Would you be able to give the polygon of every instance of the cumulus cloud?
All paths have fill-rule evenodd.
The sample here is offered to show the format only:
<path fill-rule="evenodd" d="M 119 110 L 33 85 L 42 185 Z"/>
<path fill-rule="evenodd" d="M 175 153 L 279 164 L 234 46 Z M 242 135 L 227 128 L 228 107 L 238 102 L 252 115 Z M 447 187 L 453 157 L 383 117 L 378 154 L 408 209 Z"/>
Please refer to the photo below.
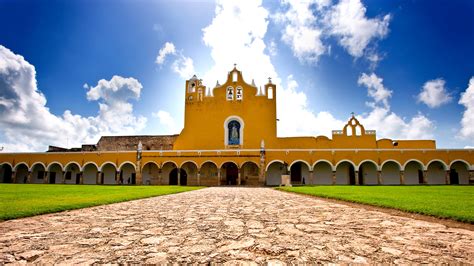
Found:
<path fill-rule="evenodd" d="M 325 22 L 329 29 L 330 34 L 337 37 L 341 46 L 342 46 L 354 57 L 361 57 L 368 44 L 373 40 L 379 38 L 384 38 L 388 32 L 388 28 L 391 17 L 390 15 L 386 15 L 382 18 L 366 18 L 366 9 L 360 0 L 341 0 L 339 3 L 332 7 L 330 11 L 325 14 Z"/>
<path fill-rule="evenodd" d="M 470 140 L 474 139 L 474 76 L 470 79 L 467 90 L 462 93 L 459 102 L 459 104 L 463 105 L 465 108 L 461 122 L 460 136 L 466 139 L 470 139 Z"/>
<path fill-rule="evenodd" d="M 178 51 L 175 46 L 172 42 L 166 42 L 163 46 L 159 51 L 155 61 L 156 64 L 160 65 L 164 64 L 167 57 L 172 56 L 174 57 L 174 61 L 171 65 L 171 69 L 176 73 L 180 75 L 184 79 L 188 79 L 195 73 L 194 66 L 192 58 L 183 55 L 182 51 Z"/>
<path fill-rule="evenodd" d="M 401 139 L 430 139 L 434 137 L 433 133 L 435 129 L 434 123 L 423 114 L 419 113 L 407 121 L 406 120 L 390 110 L 389 98 L 391 97 L 392 91 L 386 88 L 383 84 L 383 79 L 379 77 L 374 73 L 368 74 L 364 73 L 359 77 L 358 84 L 366 87 L 368 91 L 368 96 L 373 100 L 367 105 L 373 109 L 367 114 L 359 116 L 359 119 L 366 129 L 373 129 L 377 130 L 377 137 L 383 137 Z"/>
<path fill-rule="evenodd" d="M 326 44 L 324 40 L 332 37 L 336 39 L 341 46 L 353 57 L 358 58 L 365 54 L 374 69 L 381 58 L 377 53 L 366 51 L 369 44 L 375 40 L 383 38 L 387 35 L 391 15 L 386 15 L 382 18 L 368 18 L 366 15 L 366 9 L 360 0 L 342 0 L 335 4 L 330 1 L 313 0 L 307 1 L 287 0 L 283 5 L 287 8 L 285 12 L 278 13 L 272 17 L 276 22 L 283 25 L 282 34 L 282 39 L 292 50 L 294 55 L 302 62 L 314 63 L 318 61 L 321 56 L 330 51 L 330 46 Z"/>
<path fill-rule="evenodd" d="M 96 143 L 101 135 L 116 134 L 132 134 L 142 129 L 146 123 L 146 118 L 133 116 L 133 106 L 127 100 L 133 98 L 138 98 L 142 87 L 140 83 L 134 79 L 127 79 L 116 76 L 110 81 L 101 80 L 96 87 L 90 87 L 85 83 L 90 100 L 99 101 L 99 114 L 94 117 L 82 117 L 67 110 L 60 116 L 52 114 L 47 106 L 46 98 L 37 87 L 35 67 L 28 62 L 20 55 L 15 54 L 7 48 L 0 45 L 0 136 L 0 146 L 4 146 L 6 151 L 45 151 L 48 145 L 67 146 L 77 146 L 83 143 Z"/>
<path fill-rule="evenodd" d="M 431 108 L 436 108 L 448 103 L 452 100 L 452 96 L 448 93 L 445 87 L 445 81 L 440 78 L 428 81 L 424 84 L 422 89 L 418 96 L 418 102 L 422 102 Z"/>
<path fill-rule="evenodd" d="M 359 77 L 358 82 L 359 85 L 364 85 L 368 90 L 368 96 L 370 96 L 375 102 L 376 103 L 382 103 L 386 109 L 390 105 L 388 104 L 388 100 L 391 96 L 392 95 L 392 91 L 384 87 L 382 83 L 383 79 L 378 77 L 378 76 L 373 73 L 369 75 L 368 76 L 365 72 Z M 373 104 L 368 104 L 371 105 Z"/>
<path fill-rule="evenodd" d="M 170 42 L 166 42 L 161 49 L 160 49 L 155 61 L 156 63 L 156 64 L 160 65 L 164 63 L 167 56 L 170 55 L 174 55 L 176 54 L 176 50 L 174 44 Z"/>

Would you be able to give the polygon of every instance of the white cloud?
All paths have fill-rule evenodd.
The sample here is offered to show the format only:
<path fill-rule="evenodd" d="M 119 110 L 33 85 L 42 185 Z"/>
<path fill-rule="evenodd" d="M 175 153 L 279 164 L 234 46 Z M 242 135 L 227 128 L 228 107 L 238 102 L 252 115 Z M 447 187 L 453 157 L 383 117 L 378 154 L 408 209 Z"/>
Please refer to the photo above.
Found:
<path fill-rule="evenodd" d="M 391 96 L 392 95 L 392 91 L 388 89 L 385 88 L 382 83 L 383 79 L 378 77 L 378 76 L 373 73 L 369 75 L 365 73 L 364 73 L 359 77 L 358 82 L 359 83 L 357 84 L 366 86 L 368 90 L 368 96 L 374 99 L 376 104 L 377 103 L 383 103 L 384 107 L 387 108 L 389 107 L 388 100 Z"/>
<path fill-rule="evenodd" d="M 176 54 L 176 50 L 174 44 L 170 42 L 166 42 L 163 46 L 159 51 L 158 55 L 155 60 L 156 64 L 160 65 L 164 63 L 167 56 L 171 54 L 171 55 L 175 55 Z"/>
<path fill-rule="evenodd" d="M 470 79 L 468 87 L 465 92 L 462 93 L 459 102 L 459 104 L 463 105 L 465 108 L 461 122 L 461 126 L 460 135 L 463 138 L 473 140 L 474 138 L 474 76 Z"/>
<path fill-rule="evenodd" d="M 132 134 L 142 129 L 146 123 L 146 118 L 133 116 L 133 107 L 127 100 L 133 98 L 139 98 L 141 84 L 134 79 L 127 79 L 116 76 L 110 81 L 101 80 L 96 87 L 83 86 L 89 89 L 88 98 L 99 101 L 99 115 L 94 117 L 84 117 L 72 114 L 68 109 L 60 117 L 51 113 L 46 105 L 46 98 L 39 90 L 37 86 L 35 67 L 29 63 L 21 56 L 0 45 L 0 146 L 4 146 L 6 151 L 45 151 L 48 145 L 65 146 L 78 146 L 84 143 L 96 143 L 101 135 L 108 134 Z"/>
<path fill-rule="evenodd" d="M 292 50 L 294 55 L 302 62 L 314 63 L 318 61 L 321 56 L 330 52 L 330 46 L 324 43 L 324 40 L 334 36 L 340 45 L 345 48 L 350 55 L 356 58 L 366 55 L 373 69 L 381 59 L 376 53 L 366 51 L 370 43 L 377 39 L 384 38 L 388 32 L 388 28 L 391 16 L 386 14 L 383 18 L 366 18 L 366 9 L 360 0 L 342 0 L 332 6 L 332 1 L 319 1 L 313 0 L 307 1 L 289 0 L 284 2 L 283 6 L 288 8 L 285 12 L 276 14 L 273 17 L 276 22 L 283 25 L 282 34 L 282 40 L 289 45 Z"/>
<path fill-rule="evenodd" d="M 152 116 L 158 118 L 161 126 L 167 134 L 174 134 L 179 133 L 180 129 L 177 125 L 177 124 L 175 120 L 171 115 L 170 113 L 162 110 L 157 111 L 159 112 L 153 113 L 152 112 Z"/>
<path fill-rule="evenodd" d="M 421 113 L 418 114 L 407 121 L 390 110 L 389 98 L 391 97 L 392 91 L 386 88 L 383 84 L 383 79 L 379 77 L 374 73 L 368 75 L 364 73 L 359 77 L 358 84 L 367 87 L 368 95 L 374 101 L 367 105 L 373 109 L 367 114 L 358 117 L 359 119 L 366 129 L 373 129 L 377 130 L 377 136 L 384 138 L 409 139 L 432 139 L 435 128 L 434 123 Z"/>
<path fill-rule="evenodd" d="M 195 74 L 194 66 L 193 64 L 193 60 L 189 57 L 184 56 L 182 52 L 177 50 L 174 44 L 170 42 L 166 42 L 160 50 L 155 61 L 155 63 L 159 65 L 163 65 L 168 55 L 173 55 L 175 58 L 171 65 L 171 69 L 176 73 L 180 75 L 184 79 L 188 79 Z"/>
<path fill-rule="evenodd" d="M 445 87 L 445 81 L 439 77 L 438 79 L 427 81 L 423 86 L 422 90 L 418 96 L 418 102 L 422 102 L 431 108 L 436 108 L 448 103 L 452 100 L 452 96 L 448 93 Z"/>
<path fill-rule="evenodd" d="M 382 18 L 374 18 L 370 19 L 365 16 L 366 9 L 360 0 L 341 0 L 338 4 L 332 7 L 330 11 L 325 14 L 325 22 L 329 29 L 330 34 L 337 37 L 341 46 L 342 46 L 354 57 L 360 57 L 363 55 L 366 48 L 371 41 L 378 38 L 384 38 L 388 32 L 388 28 L 391 17 L 390 15 L 386 15 Z"/>

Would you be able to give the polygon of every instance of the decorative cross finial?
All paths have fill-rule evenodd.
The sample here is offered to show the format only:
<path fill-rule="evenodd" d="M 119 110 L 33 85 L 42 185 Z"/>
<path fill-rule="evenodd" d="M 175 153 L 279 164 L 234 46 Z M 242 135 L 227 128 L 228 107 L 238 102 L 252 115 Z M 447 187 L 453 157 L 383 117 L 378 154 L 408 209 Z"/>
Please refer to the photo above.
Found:
<path fill-rule="evenodd" d="M 268 78 L 270 85 L 272 83 L 271 78 L 271 77 Z"/>
<path fill-rule="evenodd" d="M 352 117 L 354 117 L 355 113 L 353 112 L 351 112 Z"/>
<path fill-rule="evenodd" d="M 235 69 L 237 64 L 235 63 L 234 63 L 234 67 Z"/>

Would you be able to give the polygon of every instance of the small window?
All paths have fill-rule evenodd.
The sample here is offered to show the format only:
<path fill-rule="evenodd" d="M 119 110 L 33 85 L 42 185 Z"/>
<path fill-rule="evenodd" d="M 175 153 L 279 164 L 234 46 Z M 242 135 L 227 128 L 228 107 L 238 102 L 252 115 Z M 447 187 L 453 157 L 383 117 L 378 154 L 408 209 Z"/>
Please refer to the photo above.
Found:
<path fill-rule="evenodd" d="M 188 93 L 193 93 L 195 92 L 196 84 L 193 82 L 189 84 Z"/>
<path fill-rule="evenodd" d="M 237 82 L 238 80 L 238 74 L 235 70 L 233 73 L 233 82 Z"/>
<path fill-rule="evenodd" d="M 267 91 L 268 100 L 269 99 L 273 99 L 273 88 L 271 87 L 269 87 Z"/>

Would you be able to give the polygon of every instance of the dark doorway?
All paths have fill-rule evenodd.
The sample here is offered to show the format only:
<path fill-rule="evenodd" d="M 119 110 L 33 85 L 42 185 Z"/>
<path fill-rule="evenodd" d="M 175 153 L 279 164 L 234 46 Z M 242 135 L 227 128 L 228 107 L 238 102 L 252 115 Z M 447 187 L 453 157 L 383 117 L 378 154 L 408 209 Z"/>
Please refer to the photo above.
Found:
<path fill-rule="evenodd" d="M 80 184 L 80 173 L 77 173 L 76 175 L 76 179 L 75 183 L 78 184 Z"/>
<path fill-rule="evenodd" d="M 450 184 L 459 184 L 459 174 L 455 169 L 451 169 L 450 172 L 449 177 L 450 175 Z"/>
<path fill-rule="evenodd" d="M 228 162 L 223 165 L 224 170 L 225 168 L 226 176 L 226 185 L 237 185 L 238 175 L 238 166 L 233 163 Z"/>
<path fill-rule="evenodd" d="M 349 184 L 351 185 L 355 185 L 356 181 L 355 183 L 355 171 L 353 165 L 350 165 L 349 168 Z"/>
<path fill-rule="evenodd" d="M 302 167 L 301 162 L 297 162 L 293 164 L 290 169 L 291 183 L 294 184 L 301 184 L 302 182 L 302 170 L 301 172 Z"/>
<path fill-rule="evenodd" d="M 424 183 L 423 180 L 423 172 L 422 170 L 418 170 L 418 180 L 419 184 L 423 184 Z"/>
<path fill-rule="evenodd" d="M 50 172 L 49 177 L 49 183 L 51 184 L 55 184 L 56 182 L 56 172 Z"/>
<path fill-rule="evenodd" d="M 2 166 L 3 175 L 1 181 L 3 183 L 12 183 L 12 168 L 8 165 L 6 164 Z"/>
<path fill-rule="evenodd" d="M 360 171 L 358 173 L 359 185 L 364 185 L 364 181 L 363 178 L 364 180 L 363 176 L 363 172 L 361 168 Z"/>
<path fill-rule="evenodd" d="M 131 180 L 130 184 L 136 184 L 136 173 L 132 173 L 131 176 Z"/>
<path fill-rule="evenodd" d="M 169 185 L 178 185 L 178 170 L 179 169 L 175 168 L 170 172 L 169 179 Z M 185 170 L 184 169 L 180 169 L 180 185 L 185 186 L 183 185 L 187 185 L 187 174 Z M 131 176 L 135 179 L 135 175 Z"/>

